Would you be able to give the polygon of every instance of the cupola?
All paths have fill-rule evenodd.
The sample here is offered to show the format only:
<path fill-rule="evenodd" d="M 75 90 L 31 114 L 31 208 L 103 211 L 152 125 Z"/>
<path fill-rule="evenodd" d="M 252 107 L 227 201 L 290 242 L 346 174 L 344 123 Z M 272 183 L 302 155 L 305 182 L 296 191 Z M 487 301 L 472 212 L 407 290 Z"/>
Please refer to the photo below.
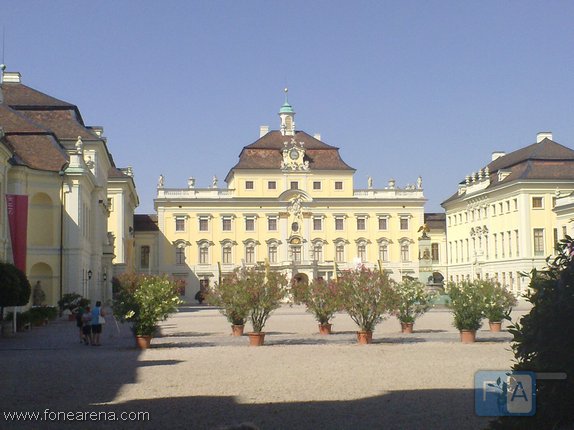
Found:
<path fill-rule="evenodd" d="M 282 135 L 294 136 L 295 132 L 295 123 L 294 119 L 295 113 L 292 106 L 288 103 L 288 90 L 289 89 L 285 88 L 285 103 L 281 107 L 279 113 L 280 119 L 281 121 L 280 128 Z"/>

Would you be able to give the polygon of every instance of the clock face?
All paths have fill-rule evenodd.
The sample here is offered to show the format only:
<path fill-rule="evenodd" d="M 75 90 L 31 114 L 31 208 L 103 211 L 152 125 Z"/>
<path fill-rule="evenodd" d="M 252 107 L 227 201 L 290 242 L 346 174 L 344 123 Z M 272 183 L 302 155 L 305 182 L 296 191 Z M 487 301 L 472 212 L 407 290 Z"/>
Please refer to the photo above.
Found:
<path fill-rule="evenodd" d="M 292 149 L 289 154 L 290 158 L 293 160 L 295 160 L 299 158 L 299 153 L 296 149 Z"/>

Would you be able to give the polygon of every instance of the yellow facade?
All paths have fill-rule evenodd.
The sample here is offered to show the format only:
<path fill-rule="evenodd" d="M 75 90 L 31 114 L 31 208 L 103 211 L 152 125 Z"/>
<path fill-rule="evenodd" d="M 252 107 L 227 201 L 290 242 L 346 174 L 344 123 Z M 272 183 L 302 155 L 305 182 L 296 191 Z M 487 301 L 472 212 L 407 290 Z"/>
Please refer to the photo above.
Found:
<path fill-rule="evenodd" d="M 399 189 L 392 179 L 385 188 L 374 188 L 370 179 L 367 189 L 355 189 L 353 180 L 355 171 L 341 160 L 337 148 L 328 145 L 317 138 L 291 128 L 293 114 L 285 104 L 282 108 L 280 131 L 263 132 L 258 141 L 242 149 L 239 163 L 231 169 L 226 178 L 227 187 L 220 187 L 216 178 L 209 188 L 197 188 L 191 178 L 187 188 L 164 188 L 163 177 L 159 181 L 155 204 L 158 230 L 156 243 L 149 243 L 151 235 L 136 230 L 139 270 L 170 273 L 186 282 L 186 296 L 191 299 L 201 287 L 216 281 L 220 275 L 243 265 L 247 266 L 265 262 L 291 277 L 298 276 L 331 278 L 336 270 L 343 270 L 361 263 L 374 268 L 382 266 L 393 278 L 399 280 L 404 276 L 419 277 L 418 229 L 424 222 L 424 198 L 421 178 L 415 184 Z"/>
<path fill-rule="evenodd" d="M 554 253 L 555 244 L 562 236 L 554 209 L 557 196 L 561 194 L 570 194 L 574 189 L 574 176 L 571 172 L 574 159 L 574 151 L 564 147 L 551 140 L 551 135 L 544 133 L 535 144 L 509 154 L 494 158 L 489 165 L 466 178 L 455 195 L 442 204 L 446 211 L 448 263 L 448 280 L 456 282 L 466 279 L 485 278 L 495 279 L 516 293 L 523 292 L 527 286 L 528 279 L 524 274 L 535 268 L 540 269 L 546 267 L 546 258 Z"/>

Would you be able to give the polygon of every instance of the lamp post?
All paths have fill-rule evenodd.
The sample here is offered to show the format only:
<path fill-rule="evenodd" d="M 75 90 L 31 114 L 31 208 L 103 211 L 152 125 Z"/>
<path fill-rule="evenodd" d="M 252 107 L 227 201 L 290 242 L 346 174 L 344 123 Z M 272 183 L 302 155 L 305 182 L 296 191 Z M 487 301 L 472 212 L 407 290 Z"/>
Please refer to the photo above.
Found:
<path fill-rule="evenodd" d="M 93 274 L 91 270 L 88 270 L 87 275 L 88 280 L 87 285 L 87 291 L 86 298 L 89 294 L 90 290 L 90 281 L 92 277 L 92 273 Z"/>

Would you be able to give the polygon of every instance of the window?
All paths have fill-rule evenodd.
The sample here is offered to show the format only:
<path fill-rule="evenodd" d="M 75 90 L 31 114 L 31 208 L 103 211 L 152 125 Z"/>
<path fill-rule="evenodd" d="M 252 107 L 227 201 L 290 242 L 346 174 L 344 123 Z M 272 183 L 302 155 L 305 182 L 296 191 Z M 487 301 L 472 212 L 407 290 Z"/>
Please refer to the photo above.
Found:
<path fill-rule="evenodd" d="M 321 231 L 322 229 L 322 218 L 320 217 L 314 217 L 313 220 L 313 230 L 316 231 Z"/>
<path fill-rule="evenodd" d="M 176 232 L 185 231 L 185 217 L 181 216 L 177 216 L 175 219 L 175 228 Z"/>
<path fill-rule="evenodd" d="M 403 242 L 401 245 L 401 261 L 404 262 L 408 262 L 409 260 L 409 245 L 407 242 Z"/>
<path fill-rule="evenodd" d="M 505 239 L 504 241 L 505 235 L 504 237 L 504 232 L 502 232 L 500 233 L 501 247 L 501 257 L 504 258 L 505 256 Z"/>
<path fill-rule="evenodd" d="M 245 188 L 249 190 L 253 190 L 254 188 L 254 182 L 252 181 L 246 181 L 245 186 Z"/>
<path fill-rule="evenodd" d="M 388 218 L 386 217 L 379 217 L 378 220 L 378 226 L 379 230 L 387 230 L 388 228 Z M 450 223 L 450 216 L 449 218 L 449 225 Z"/>
<path fill-rule="evenodd" d="M 408 230 L 409 228 L 409 221 L 408 217 L 401 217 L 400 220 L 400 229 L 403 230 Z"/>
<path fill-rule="evenodd" d="M 567 234 L 567 226 L 562 226 L 562 238 L 565 238 Z"/>
<path fill-rule="evenodd" d="M 437 243 L 432 243 L 431 246 L 431 253 L 432 261 L 434 262 L 438 262 L 439 260 L 439 244 Z"/>
<path fill-rule="evenodd" d="M 269 217 L 268 220 L 268 230 L 271 231 L 276 231 L 277 229 L 277 218 L 275 217 Z"/>
<path fill-rule="evenodd" d="M 149 267 L 150 247 L 148 246 L 141 246 L 140 251 L 140 268 L 144 269 L 148 269 Z"/>
<path fill-rule="evenodd" d="M 495 232 L 493 235 L 494 257 L 494 258 L 498 258 L 498 248 L 497 235 Z"/>
<path fill-rule="evenodd" d="M 515 234 L 516 252 L 516 256 L 519 257 L 519 234 L 518 230 L 515 230 Z"/>
<path fill-rule="evenodd" d="M 366 228 L 366 220 L 364 217 L 360 217 L 358 218 L 357 219 L 357 230 L 365 230 Z"/>
<path fill-rule="evenodd" d="M 335 230 L 343 230 L 344 228 L 344 218 L 342 217 L 336 217 L 335 220 Z"/>
<path fill-rule="evenodd" d="M 553 230 L 553 246 L 555 250 L 558 244 L 558 230 L 559 229 L 555 228 Z"/>
<path fill-rule="evenodd" d="M 245 260 L 246 264 L 254 264 L 255 262 L 255 247 L 253 243 L 247 243 L 245 249 Z"/>
<path fill-rule="evenodd" d="M 320 243 L 315 243 L 313 249 L 313 259 L 319 262 L 323 261 L 323 245 Z"/>
<path fill-rule="evenodd" d="M 556 197 L 552 197 L 552 208 L 555 208 L 557 199 Z"/>
<path fill-rule="evenodd" d="M 345 261 L 344 254 L 344 244 L 340 243 L 336 245 L 335 254 L 335 261 L 339 263 L 343 263 Z"/>
<path fill-rule="evenodd" d="M 319 181 L 314 181 L 313 184 L 313 190 L 321 190 L 321 182 Z"/>
<path fill-rule="evenodd" d="M 222 249 L 222 263 L 225 264 L 231 264 L 232 262 L 232 252 L 231 245 L 229 244 L 225 244 Z"/>
<path fill-rule="evenodd" d="M 208 264 L 209 262 L 209 245 L 205 243 L 200 245 L 199 250 L 199 264 Z"/>
<path fill-rule="evenodd" d="M 177 247 L 176 250 L 176 264 L 180 265 L 181 264 L 185 264 L 185 248 L 183 247 Z"/>
<path fill-rule="evenodd" d="M 357 247 L 357 255 L 361 260 L 361 262 L 365 262 L 367 260 L 366 253 L 366 246 L 364 243 L 360 243 Z"/>
<path fill-rule="evenodd" d="M 208 231 L 208 224 L 209 218 L 207 217 L 200 217 L 199 220 L 199 231 Z"/>
<path fill-rule="evenodd" d="M 268 245 L 268 259 L 270 263 L 276 263 L 277 261 L 277 245 L 274 243 Z"/>
<path fill-rule="evenodd" d="M 335 190 L 342 190 L 343 188 L 343 182 L 341 181 L 336 181 L 335 184 Z"/>
<path fill-rule="evenodd" d="M 509 212 L 510 212 L 510 201 L 506 201 L 506 211 Z"/>
<path fill-rule="evenodd" d="M 543 256 L 544 254 L 544 229 L 534 229 L 533 231 L 534 251 L 534 255 L 537 256 Z"/>
<path fill-rule="evenodd" d="M 508 256 L 511 257 L 512 257 L 512 244 L 511 235 L 511 231 L 509 231 L 507 232 L 508 242 Z"/>
<path fill-rule="evenodd" d="M 231 217 L 227 216 L 222 218 L 222 230 L 225 231 L 231 231 Z"/>
<path fill-rule="evenodd" d="M 543 198 L 541 197 L 532 197 L 532 208 L 543 208 Z"/>
<path fill-rule="evenodd" d="M 291 181 L 290 184 L 290 189 L 294 190 L 298 189 L 298 182 L 296 181 Z"/>
<path fill-rule="evenodd" d="M 255 229 L 255 220 L 253 217 L 249 217 L 245 219 L 245 230 L 248 231 L 254 231 Z"/>
<path fill-rule="evenodd" d="M 300 262 L 301 260 L 301 246 L 297 245 L 298 246 L 291 246 L 291 249 L 292 261 L 296 262 Z"/>
<path fill-rule="evenodd" d="M 513 199 L 513 207 L 514 211 L 517 211 L 518 209 L 518 201 L 517 199 Z"/>
<path fill-rule="evenodd" d="M 385 242 L 383 242 L 379 244 L 379 259 L 382 261 L 388 261 L 389 258 L 388 253 L 388 244 Z"/>
<path fill-rule="evenodd" d="M 268 187 L 266 187 L 270 190 L 275 190 L 276 188 L 276 181 L 268 181 Z"/>
<path fill-rule="evenodd" d="M 491 208 L 492 210 L 492 216 L 496 216 L 496 204 L 492 204 Z"/>

